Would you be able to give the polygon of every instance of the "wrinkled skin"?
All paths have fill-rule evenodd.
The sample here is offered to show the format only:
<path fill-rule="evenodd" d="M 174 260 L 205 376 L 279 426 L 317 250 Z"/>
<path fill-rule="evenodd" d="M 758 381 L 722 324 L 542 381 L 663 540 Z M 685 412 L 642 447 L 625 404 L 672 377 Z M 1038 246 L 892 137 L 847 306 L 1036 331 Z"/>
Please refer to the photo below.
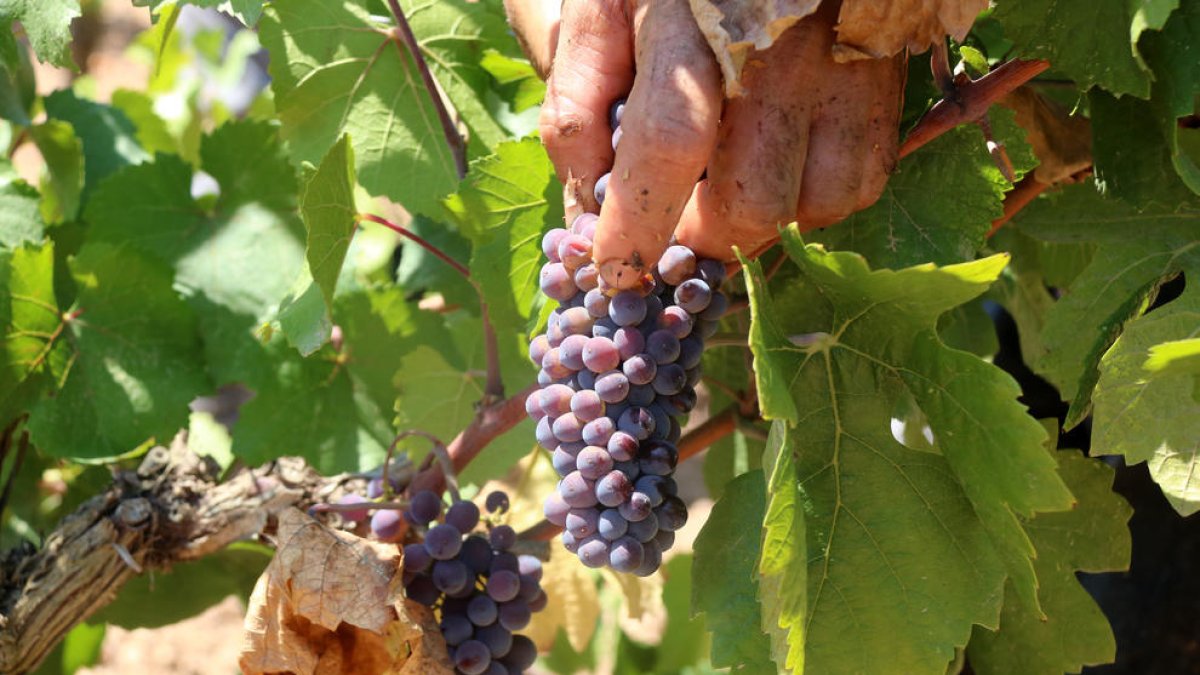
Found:
<path fill-rule="evenodd" d="M 549 68 L 548 89 L 540 121 L 541 137 L 567 191 L 568 219 L 579 212 L 600 210 L 591 193 L 597 179 L 611 166 L 612 172 L 592 254 L 606 279 L 615 286 L 628 287 L 658 259 L 673 237 L 703 256 L 733 260 L 732 246 L 753 256 L 778 239 L 779 227 L 795 220 L 803 230 L 831 225 L 877 201 L 895 165 L 905 69 L 904 56 L 836 63 L 830 54 L 838 5 L 832 2 L 785 31 L 768 50 L 752 54 L 743 73 L 744 96 L 724 101 L 719 67 L 684 0 L 564 0 L 560 17 L 543 0 L 509 0 L 510 17 L 536 65 Z M 614 157 L 608 120 L 609 105 L 627 94 L 620 146 Z"/>

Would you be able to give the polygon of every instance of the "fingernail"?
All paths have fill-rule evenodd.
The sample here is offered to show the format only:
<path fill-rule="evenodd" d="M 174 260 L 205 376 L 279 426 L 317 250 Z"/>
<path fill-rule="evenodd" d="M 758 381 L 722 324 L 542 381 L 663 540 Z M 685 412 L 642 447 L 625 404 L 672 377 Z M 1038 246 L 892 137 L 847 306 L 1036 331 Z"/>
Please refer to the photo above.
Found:
<path fill-rule="evenodd" d="M 610 259 L 600 264 L 600 274 L 609 285 L 620 290 L 628 289 L 638 285 L 643 274 L 644 266 L 640 264 L 640 257 L 635 252 L 633 264 L 619 259 Z"/>

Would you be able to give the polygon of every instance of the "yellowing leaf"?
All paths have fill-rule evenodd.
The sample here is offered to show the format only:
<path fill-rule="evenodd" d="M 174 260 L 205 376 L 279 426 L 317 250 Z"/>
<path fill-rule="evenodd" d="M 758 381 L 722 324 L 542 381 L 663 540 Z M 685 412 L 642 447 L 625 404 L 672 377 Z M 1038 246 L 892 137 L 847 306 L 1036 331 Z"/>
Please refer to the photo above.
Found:
<path fill-rule="evenodd" d="M 587 646 L 599 624 L 600 610 L 595 573 L 579 563 L 577 557 L 558 546 L 551 546 L 551 560 L 543 565 L 543 575 L 541 586 L 551 600 L 543 611 L 535 614 L 529 626 L 524 632 L 535 644 L 541 653 L 552 649 L 559 628 L 563 629 L 573 649 L 579 653 Z"/>
<path fill-rule="evenodd" d="M 907 48 L 910 52 L 920 53 L 949 35 L 959 42 L 963 39 L 973 23 L 976 16 L 988 6 L 987 0 L 893 0 L 885 3 L 874 0 L 846 0 L 841 6 L 836 30 L 838 35 L 834 50 L 835 58 L 840 61 L 868 58 L 890 57 Z"/>

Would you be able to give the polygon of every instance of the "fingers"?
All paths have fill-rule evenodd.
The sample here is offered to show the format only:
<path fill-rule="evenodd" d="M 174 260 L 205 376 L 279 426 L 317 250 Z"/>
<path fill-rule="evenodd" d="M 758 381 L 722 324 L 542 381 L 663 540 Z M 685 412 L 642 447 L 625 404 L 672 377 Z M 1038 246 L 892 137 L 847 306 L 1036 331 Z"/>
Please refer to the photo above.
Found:
<path fill-rule="evenodd" d="M 539 123 L 541 137 L 558 175 L 567 188 L 568 221 L 580 212 L 598 210 L 592 191 L 596 180 L 612 163 L 611 131 L 608 124 L 608 111 L 611 103 L 628 91 L 633 79 L 633 52 L 630 23 L 622 0 L 567 0 L 563 3 L 558 43 Z"/>
<path fill-rule="evenodd" d="M 549 73 L 558 38 L 560 11 L 560 0 L 505 0 L 504 5 L 508 21 L 514 32 L 523 50 L 540 77 L 544 80 Z"/>
<path fill-rule="evenodd" d="M 639 4 L 635 17 L 637 77 L 630 93 L 622 121 L 622 135 L 597 230 L 593 254 L 606 281 L 617 288 L 630 288 L 661 256 L 714 147 L 722 99 L 720 73 L 713 54 L 695 22 L 686 0 L 655 0 Z"/>

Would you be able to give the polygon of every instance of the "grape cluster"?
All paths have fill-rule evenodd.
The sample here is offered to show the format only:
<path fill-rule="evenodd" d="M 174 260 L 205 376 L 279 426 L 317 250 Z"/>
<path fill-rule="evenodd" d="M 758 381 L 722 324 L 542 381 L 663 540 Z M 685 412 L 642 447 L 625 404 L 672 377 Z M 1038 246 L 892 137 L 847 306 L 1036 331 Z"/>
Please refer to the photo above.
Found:
<path fill-rule="evenodd" d="M 434 609 L 457 672 L 466 675 L 500 675 L 525 672 L 536 660 L 536 647 L 528 637 L 513 634 L 527 625 L 533 613 L 546 607 L 547 596 L 540 586 L 543 565 L 536 557 L 511 553 L 517 535 L 509 525 L 491 525 L 487 534 L 473 533 L 480 521 L 480 509 L 470 501 L 457 501 L 442 513 L 442 499 L 431 491 L 421 491 L 414 495 L 403 517 L 418 528 L 425 528 L 424 541 L 404 546 L 403 570 L 407 597 Z M 490 513 L 507 511 L 509 499 L 502 491 L 488 494 L 485 506 Z"/>
<path fill-rule="evenodd" d="M 618 291 L 605 285 L 590 254 L 598 216 L 586 212 L 575 219 L 569 229 L 556 228 L 545 234 L 541 245 L 548 260 L 539 273 L 542 292 L 560 304 L 550 315 L 546 332 L 532 340 L 528 355 L 541 369 L 537 377 L 541 388 L 526 399 L 526 411 L 537 423 L 537 442 L 552 454 L 552 462 L 562 480 L 544 504 L 547 520 L 563 528 L 562 544 L 589 567 L 609 566 L 617 571 L 649 576 L 661 565 L 662 553 L 674 543 L 674 532 L 684 525 L 688 514 L 672 477 L 678 460 L 679 420 L 694 408 L 704 341 L 714 333 L 728 302 L 719 290 L 725 267 L 717 260 L 699 260 L 688 247 L 669 246 L 652 274 L 645 277 L 639 289 Z M 622 102 L 615 104 L 611 116 L 614 148 L 619 141 Z M 603 204 L 609 173 L 598 180 L 595 196 Z"/>

